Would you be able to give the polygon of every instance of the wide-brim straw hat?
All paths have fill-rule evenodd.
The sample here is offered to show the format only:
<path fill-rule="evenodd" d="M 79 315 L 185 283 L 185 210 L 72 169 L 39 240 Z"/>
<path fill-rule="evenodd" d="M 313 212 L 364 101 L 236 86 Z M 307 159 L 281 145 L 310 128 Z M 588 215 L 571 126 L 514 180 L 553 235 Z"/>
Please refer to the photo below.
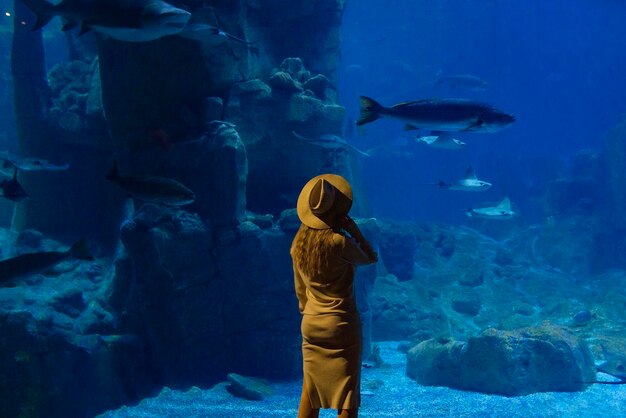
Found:
<path fill-rule="evenodd" d="M 335 227 L 335 224 L 340 217 L 348 214 L 352 205 L 352 188 L 346 179 L 339 175 L 333 174 L 323 174 L 313 178 L 306 183 L 299 195 L 297 205 L 297 212 L 301 222 L 311 228 L 318 229 L 327 229 Z"/>

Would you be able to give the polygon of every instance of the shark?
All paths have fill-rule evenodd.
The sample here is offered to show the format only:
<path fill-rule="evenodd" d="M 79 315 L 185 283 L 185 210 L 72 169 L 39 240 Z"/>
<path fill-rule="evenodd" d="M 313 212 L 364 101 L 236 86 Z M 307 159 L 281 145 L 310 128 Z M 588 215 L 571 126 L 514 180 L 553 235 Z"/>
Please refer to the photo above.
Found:
<path fill-rule="evenodd" d="M 67 163 L 58 165 L 49 162 L 43 159 L 34 157 L 30 158 L 18 158 L 10 156 L 5 153 L 0 155 L 0 171 L 6 173 L 14 168 L 24 171 L 61 171 L 66 170 L 70 167 Z"/>
<path fill-rule="evenodd" d="M 452 190 L 461 191 L 471 191 L 475 192 L 480 191 L 484 191 L 490 188 L 492 185 L 491 183 L 478 179 L 472 166 L 469 166 L 463 178 L 452 183 L 445 183 L 443 180 L 436 184 L 441 188 Z"/>
<path fill-rule="evenodd" d="M 294 136 L 302 141 L 310 143 L 326 149 L 336 150 L 339 149 L 349 149 L 359 154 L 368 157 L 372 155 L 355 147 L 351 145 L 344 139 L 336 135 L 331 134 L 327 134 L 323 135 L 318 138 L 308 138 L 301 135 L 294 131 L 291 132 Z"/>
<path fill-rule="evenodd" d="M 437 131 L 432 131 L 430 135 L 424 136 L 418 136 L 413 138 L 413 141 L 419 144 L 423 144 L 430 147 L 437 148 L 452 150 L 457 150 L 465 148 L 466 143 L 462 141 L 452 138 L 449 132 Z"/>
<path fill-rule="evenodd" d="M 0 286 L 11 280 L 39 273 L 47 270 L 59 263 L 66 260 L 73 259 L 92 261 L 94 258 L 89 251 L 85 240 L 79 240 L 66 251 L 47 251 L 23 254 L 18 256 L 0 261 Z"/>
<path fill-rule="evenodd" d="M 118 40 L 130 42 L 143 42 L 155 40 L 164 36 L 178 34 L 183 30 L 191 17 L 191 13 L 160 0 L 63 0 L 57 4 L 52 4 L 45 0 L 21 0 L 36 16 L 36 21 L 32 30 L 42 29 L 54 16 L 60 16 L 64 21 L 63 30 L 68 30 L 80 26 L 80 35 L 91 30 Z"/>
<path fill-rule="evenodd" d="M 510 219 L 516 215 L 516 212 L 511 209 L 511 203 L 508 197 L 504 197 L 496 206 L 490 207 L 475 208 L 471 208 L 466 211 L 466 215 L 470 217 L 477 218 L 491 219 L 498 220 L 505 220 Z"/>

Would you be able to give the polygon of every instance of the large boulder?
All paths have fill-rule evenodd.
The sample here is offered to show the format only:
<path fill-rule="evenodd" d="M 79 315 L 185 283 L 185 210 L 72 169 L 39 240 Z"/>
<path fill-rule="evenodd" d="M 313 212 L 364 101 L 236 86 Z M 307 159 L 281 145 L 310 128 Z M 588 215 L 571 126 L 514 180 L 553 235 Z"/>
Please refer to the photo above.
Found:
<path fill-rule="evenodd" d="M 127 316 L 121 325 L 138 328 L 150 349 L 151 361 L 158 375 L 170 386 L 204 385 L 216 381 L 229 372 L 269 377 L 295 377 L 300 369 L 300 320 L 293 288 L 293 276 L 289 255 L 290 237 L 277 228 L 262 229 L 253 222 L 245 221 L 228 233 L 215 234 L 212 228 L 197 216 L 184 211 L 146 205 L 121 229 L 129 265 L 119 270 L 115 280 L 121 289 L 130 288 L 125 309 Z M 119 291 L 110 294 L 120 295 Z"/>
<path fill-rule="evenodd" d="M 2 283 L 0 290 L 0 408 L 0 417 L 31 416 L 61 417 L 80 416 L 92 416 L 106 409 L 147 395 L 154 382 L 146 367 L 145 348 L 136 335 L 118 333 L 115 316 L 106 302 L 103 290 L 109 286 L 110 275 L 96 262 L 69 260 L 60 263 L 42 274 L 34 274 Z M 65 250 L 59 244 L 46 238 L 36 231 L 23 231 L 19 234 L 2 232 L 0 238 L 8 244 L 1 258 L 14 257 L 16 252 L 27 253 Z M 131 363 L 133 367 L 121 367 Z"/>
<path fill-rule="evenodd" d="M 513 331 L 502 331 L 491 328 L 465 342 L 431 339 L 414 346 L 407 354 L 407 375 L 421 384 L 432 386 L 446 386 L 457 389 L 509 396 L 523 395 L 537 392 L 558 391 L 572 392 L 584 390 L 587 386 L 584 382 L 595 381 L 595 371 L 593 359 L 586 343 L 564 328 L 545 325 L 541 327 L 520 329 Z"/>

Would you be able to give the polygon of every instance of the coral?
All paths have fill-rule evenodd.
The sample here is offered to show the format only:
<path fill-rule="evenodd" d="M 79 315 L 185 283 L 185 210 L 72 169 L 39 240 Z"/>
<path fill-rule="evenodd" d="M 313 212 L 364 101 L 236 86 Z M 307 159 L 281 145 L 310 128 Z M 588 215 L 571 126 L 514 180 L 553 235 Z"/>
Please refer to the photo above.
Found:
<path fill-rule="evenodd" d="M 325 93 L 327 88 L 330 84 L 330 80 L 326 76 L 322 74 L 318 74 L 306 80 L 303 84 L 303 88 L 310 90 L 314 93 L 317 98 L 323 98 L 327 95 Z"/>
<path fill-rule="evenodd" d="M 311 77 L 311 73 L 305 69 L 303 62 L 300 58 L 285 58 L 280 65 L 280 69 L 291 77 L 296 81 L 302 83 L 306 81 Z"/>
<path fill-rule="evenodd" d="M 301 83 L 295 81 L 289 73 L 281 71 L 279 71 L 270 76 L 269 83 L 274 89 L 281 90 L 288 92 L 297 92 L 303 90 Z"/>

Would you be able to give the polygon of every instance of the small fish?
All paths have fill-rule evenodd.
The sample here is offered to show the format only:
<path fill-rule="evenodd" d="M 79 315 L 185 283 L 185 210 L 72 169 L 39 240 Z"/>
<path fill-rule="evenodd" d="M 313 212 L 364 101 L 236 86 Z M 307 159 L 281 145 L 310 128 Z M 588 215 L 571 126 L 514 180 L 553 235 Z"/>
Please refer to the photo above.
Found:
<path fill-rule="evenodd" d="M 29 196 L 18 181 L 17 178 L 17 168 L 14 168 L 14 172 L 12 178 L 8 180 L 7 179 L 0 181 L 0 189 L 2 189 L 2 197 L 17 202 L 21 201 Z"/>
<path fill-rule="evenodd" d="M 465 174 L 464 178 L 455 182 L 451 183 L 447 183 L 440 181 L 437 185 L 442 188 L 459 191 L 484 191 L 490 188 L 492 185 L 491 183 L 484 181 L 478 179 L 472 167 L 469 166 Z"/>
<path fill-rule="evenodd" d="M 326 134 L 316 139 L 314 138 L 308 138 L 298 134 L 294 131 L 291 133 L 297 138 L 305 142 L 317 145 L 323 148 L 330 149 L 350 149 L 360 154 L 368 157 L 372 156 L 366 152 L 362 151 L 355 147 L 351 145 L 344 139 L 338 136 L 330 134 Z"/>
<path fill-rule="evenodd" d="M 61 171 L 69 169 L 69 164 L 56 165 L 40 158 L 18 158 L 6 156 L 7 157 L 0 157 L 1 164 L 0 169 L 4 172 L 13 168 L 17 168 L 24 171 Z"/>
<path fill-rule="evenodd" d="M 175 7 L 161 0 L 63 0 L 56 5 L 43 0 L 21 0 L 38 18 L 32 30 L 36 30 L 44 26 L 55 16 L 61 16 L 64 22 L 63 31 L 80 26 L 82 34 L 90 30 L 106 35 L 118 40 L 132 42 L 142 42 L 151 41 L 165 36 L 178 34 L 183 30 L 191 17 L 189 12 Z"/>
<path fill-rule="evenodd" d="M 507 127 L 515 121 L 515 117 L 511 115 L 498 110 L 489 105 L 466 99 L 430 99 L 401 103 L 395 105 L 391 107 L 385 107 L 369 97 L 361 96 L 360 118 L 356 124 L 360 126 L 374 121 L 382 117 L 388 117 L 398 119 L 406 123 L 406 129 L 426 129 L 440 131 L 467 132 L 497 132 Z"/>
<path fill-rule="evenodd" d="M 80 240 L 65 251 L 55 251 L 39 252 L 24 254 L 8 259 L 0 261 L 0 284 L 10 280 L 32 275 L 42 272 L 53 267 L 60 262 L 70 259 L 74 259 L 90 261 L 94 259 L 88 248 L 85 240 Z"/>
<path fill-rule="evenodd" d="M 456 75 L 440 76 L 435 84 L 437 86 L 445 86 L 452 90 L 458 89 L 468 91 L 485 91 L 488 87 L 489 83 L 486 81 L 476 76 L 468 74 L 454 74 Z"/>
<path fill-rule="evenodd" d="M 466 143 L 451 137 L 451 136 L 448 132 L 438 131 L 432 131 L 431 135 L 425 136 L 419 136 L 412 139 L 417 143 L 422 144 L 435 148 L 439 148 L 453 150 L 457 150 L 465 148 Z"/>
<path fill-rule="evenodd" d="M 189 189 L 174 179 L 154 176 L 120 176 L 115 162 L 113 166 L 106 178 L 117 185 L 128 193 L 132 197 L 147 202 L 171 206 L 182 206 L 194 202 L 195 198 L 195 194 Z"/>
<path fill-rule="evenodd" d="M 498 220 L 503 220 L 510 219 L 517 214 L 511 209 L 511 205 L 510 201 L 508 197 L 504 197 L 496 206 L 492 207 L 474 208 L 476 209 L 471 208 L 466 211 L 466 215 L 470 217 L 477 218 L 491 219 Z"/>

